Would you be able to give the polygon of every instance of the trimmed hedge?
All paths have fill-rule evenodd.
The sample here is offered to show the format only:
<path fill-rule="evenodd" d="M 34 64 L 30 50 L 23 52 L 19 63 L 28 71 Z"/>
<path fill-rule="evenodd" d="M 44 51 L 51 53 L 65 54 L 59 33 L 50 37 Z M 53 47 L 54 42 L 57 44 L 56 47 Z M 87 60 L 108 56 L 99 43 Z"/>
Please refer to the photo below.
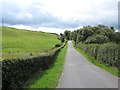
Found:
<path fill-rule="evenodd" d="M 109 44 L 78 44 L 76 47 L 80 48 L 84 51 L 89 55 L 95 58 L 95 59 L 100 61 L 101 62 L 105 63 L 106 65 L 119 68 L 120 64 L 119 61 L 120 63 L 120 44 L 113 44 L 107 43 Z"/>
<path fill-rule="evenodd" d="M 60 50 L 62 48 L 66 45 L 65 44 L 62 46 L 54 49 L 48 54 L 36 57 L 23 58 L 19 59 L 7 60 L 3 60 L 2 63 L 2 88 L 6 90 L 13 88 L 21 88 L 30 77 L 37 72 L 41 72 L 49 68 L 54 62 L 55 58 Z"/>

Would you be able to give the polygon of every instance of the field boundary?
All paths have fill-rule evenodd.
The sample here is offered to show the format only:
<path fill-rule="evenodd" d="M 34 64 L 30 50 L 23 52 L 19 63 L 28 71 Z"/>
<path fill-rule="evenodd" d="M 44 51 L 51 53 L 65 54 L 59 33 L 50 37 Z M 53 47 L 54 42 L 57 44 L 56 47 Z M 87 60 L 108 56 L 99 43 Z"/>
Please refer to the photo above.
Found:
<path fill-rule="evenodd" d="M 24 58 L 17 59 L 11 60 L 13 59 L 9 60 L 10 59 L 4 60 L 2 62 L 2 83 L 3 81 L 2 86 L 2 88 L 8 90 L 11 88 L 19 88 L 23 86 L 25 82 L 37 72 L 41 72 L 41 73 L 45 70 L 49 68 L 51 68 L 49 67 L 53 64 L 56 57 L 58 53 L 61 49 L 62 48 L 67 44 L 65 42 L 63 45 L 54 49 L 48 54 L 41 56 L 36 57 Z"/>
<path fill-rule="evenodd" d="M 66 53 L 68 45 L 67 45 L 63 48 L 62 48 L 55 59 L 55 61 L 49 69 L 45 70 L 42 74 L 42 75 L 38 73 L 31 79 L 29 80 L 31 81 L 27 81 L 29 82 L 25 84 L 23 88 L 29 88 L 31 89 L 34 88 L 32 89 L 37 88 L 49 88 L 47 89 L 52 88 L 56 88 L 57 84 L 58 86 L 59 79 L 62 73 L 63 68 L 65 60 Z"/>

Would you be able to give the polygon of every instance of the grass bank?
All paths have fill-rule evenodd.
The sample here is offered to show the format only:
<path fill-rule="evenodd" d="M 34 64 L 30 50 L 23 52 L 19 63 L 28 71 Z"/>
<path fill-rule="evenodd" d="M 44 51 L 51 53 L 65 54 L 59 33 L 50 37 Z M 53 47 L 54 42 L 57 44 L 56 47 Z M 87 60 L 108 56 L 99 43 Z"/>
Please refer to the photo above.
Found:
<path fill-rule="evenodd" d="M 26 57 L 31 55 L 31 53 L 34 57 L 37 54 L 49 51 L 57 44 L 60 43 L 60 40 L 58 40 L 58 36 L 55 34 L 48 33 L 28 30 L 18 29 L 6 27 L 2 27 L 2 29 L 0 29 L 1 32 L 2 30 L 2 50 L 3 54 L 2 56 L 3 60 L 5 58 L 9 58 L 7 59 L 13 58 Z"/>
<path fill-rule="evenodd" d="M 55 88 L 57 85 L 62 72 L 63 67 L 65 59 L 66 52 L 68 45 L 66 45 L 59 53 L 54 64 L 51 68 L 47 70 L 41 75 L 37 74 L 38 75 L 34 76 L 35 78 L 30 81 L 25 87 L 32 88 Z"/>
<path fill-rule="evenodd" d="M 118 74 L 119 70 L 115 67 L 111 67 L 99 61 L 94 59 L 94 58 L 90 56 L 85 52 L 81 49 L 76 47 L 75 46 L 73 42 L 73 44 L 75 49 L 79 52 L 88 60 L 93 64 L 94 64 L 99 67 L 105 70 L 113 75 L 118 77 Z"/>

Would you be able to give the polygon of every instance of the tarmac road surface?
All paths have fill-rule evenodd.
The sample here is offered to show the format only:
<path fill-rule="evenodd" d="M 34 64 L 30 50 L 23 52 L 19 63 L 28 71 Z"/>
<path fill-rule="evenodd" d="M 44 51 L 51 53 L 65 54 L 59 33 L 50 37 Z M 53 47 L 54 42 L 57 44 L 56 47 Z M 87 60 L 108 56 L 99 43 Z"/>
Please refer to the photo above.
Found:
<path fill-rule="evenodd" d="M 73 46 L 71 41 L 68 42 L 68 47 L 66 55 L 66 59 L 64 67 L 63 72 L 59 81 L 57 88 L 118 88 L 118 78 L 112 75 L 104 70 L 103 70 L 100 68 L 92 64 L 78 52 L 75 50 Z"/>

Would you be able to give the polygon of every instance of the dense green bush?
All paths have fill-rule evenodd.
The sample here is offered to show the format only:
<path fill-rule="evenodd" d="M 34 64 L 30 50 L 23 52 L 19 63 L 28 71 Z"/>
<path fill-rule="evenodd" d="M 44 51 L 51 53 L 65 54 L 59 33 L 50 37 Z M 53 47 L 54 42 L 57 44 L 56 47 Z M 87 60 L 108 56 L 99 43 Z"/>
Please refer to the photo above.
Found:
<path fill-rule="evenodd" d="M 51 51 L 51 52 L 41 56 L 35 57 L 24 58 L 11 60 L 3 60 L 2 63 L 2 88 L 6 90 L 13 88 L 18 88 L 22 87 L 27 80 L 34 74 L 37 72 L 41 72 L 45 70 L 46 69 L 47 69 L 54 63 L 55 57 L 56 57 L 58 52 L 59 52 L 61 48 L 65 46 L 65 44 L 60 47 L 53 49 L 53 51 Z"/>
<path fill-rule="evenodd" d="M 89 44 L 93 43 L 96 44 L 101 44 L 105 43 L 109 41 L 108 37 L 105 37 L 107 36 L 96 34 L 98 35 L 91 36 L 86 39 L 84 43 Z"/>
<path fill-rule="evenodd" d="M 83 43 L 92 44 L 90 43 L 99 44 L 109 42 L 117 42 L 117 44 L 120 40 L 118 39 L 120 35 L 119 33 L 116 33 L 113 27 L 109 27 L 104 25 L 100 25 L 94 26 L 93 27 L 88 25 L 89 26 L 84 26 L 84 27 L 73 31 L 72 33 L 71 31 L 71 35 L 72 41 L 73 39 L 76 44 L 77 42 L 77 44 L 82 42 Z"/>
<path fill-rule="evenodd" d="M 114 36 L 113 42 L 117 42 L 115 43 L 120 44 L 120 32 L 116 32 Z"/>
<path fill-rule="evenodd" d="M 105 63 L 110 66 L 115 66 L 113 67 L 118 66 L 118 60 L 120 60 L 119 58 L 119 54 L 118 54 L 120 51 L 120 45 L 116 44 L 107 44 L 103 45 L 100 45 L 98 51 L 97 59 Z"/>
<path fill-rule="evenodd" d="M 104 63 L 109 66 L 116 67 L 120 68 L 118 67 L 120 64 L 119 65 L 120 59 L 120 44 L 113 44 L 107 43 L 109 44 L 100 44 L 102 45 L 98 44 L 78 44 L 77 47 L 82 49 L 84 51 L 89 55 L 93 57 L 97 60 L 99 60 L 99 61 Z"/>
<path fill-rule="evenodd" d="M 58 43 L 60 44 L 56 44 L 55 47 L 59 47 L 62 46 L 62 43 Z"/>

